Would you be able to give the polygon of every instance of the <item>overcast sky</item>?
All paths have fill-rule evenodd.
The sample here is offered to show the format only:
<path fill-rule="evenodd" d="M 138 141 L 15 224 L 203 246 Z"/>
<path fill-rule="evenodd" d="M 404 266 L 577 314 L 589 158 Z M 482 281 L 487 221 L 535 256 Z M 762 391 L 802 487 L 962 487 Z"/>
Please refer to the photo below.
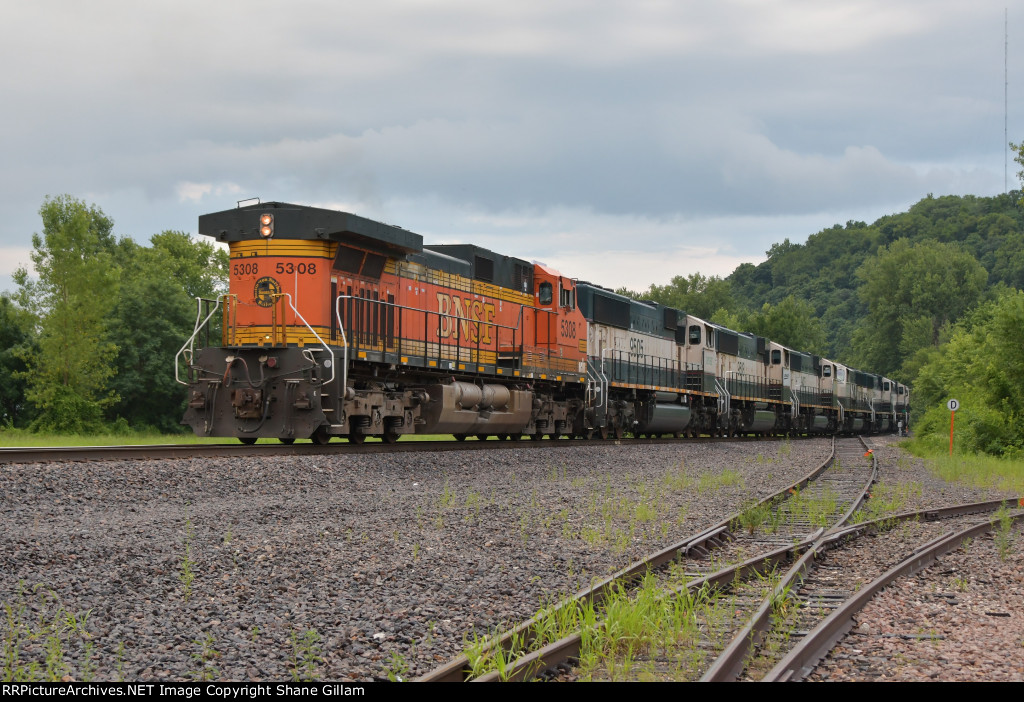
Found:
<path fill-rule="evenodd" d="M 567 275 L 637 290 L 689 272 L 726 275 L 741 261 L 760 262 L 768 246 L 787 237 L 796 242 L 830 225 L 902 211 L 928 193 L 992 195 L 1004 190 L 1004 0 L 722 0 L 659 2 L 428 0 L 416 1 L 70 2 L 6 3 L 2 60 L 0 289 L 11 289 L 10 273 L 29 260 L 32 233 L 42 230 L 38 210 L 46 195 L 70 194 L 102 208 L 115 222 L 115 233 L 142 241 L 167 228 L 195 233 L 198 215 L 231 207 L 248 197 L 333 207 L 412 229 L 431 243 L 469 242 L 558 267 Z M 1009 14 L 1009 139 L 1024 141 L 1024 15 L 1024 10 Z M 1009 187 L 1019 187 L 1011 160 Z"/>

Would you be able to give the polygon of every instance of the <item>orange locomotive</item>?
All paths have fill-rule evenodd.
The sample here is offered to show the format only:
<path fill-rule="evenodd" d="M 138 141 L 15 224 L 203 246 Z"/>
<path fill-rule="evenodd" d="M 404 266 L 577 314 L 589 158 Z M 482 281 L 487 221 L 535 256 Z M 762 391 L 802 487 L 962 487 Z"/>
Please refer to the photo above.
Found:
<path fill-rule="evenodd" d="M 190 395 L 184 422 L 200 435 L 238 437 L 245 442 L 272 436 L 286 442 L 308 437 L 324 444 L 337 435 L 358 442 L 371 435 L 393 442 L 401 434 L 416 433 L 535 438 L 584 432 L 593 398 L 587 398 L 587 325 L 576 303 L 576 282 L 549 268 L 468 245 L 424 246 L 418 234 L 343 212 L 282 203 L 266 203 L 200 216 L 199 232 L 229 244 L 231 265 L 229 293 L 211 304 L 179 356 L 185 359 Z M 220 324 L 221 345 L 195 348 L 203 331 Z"/>

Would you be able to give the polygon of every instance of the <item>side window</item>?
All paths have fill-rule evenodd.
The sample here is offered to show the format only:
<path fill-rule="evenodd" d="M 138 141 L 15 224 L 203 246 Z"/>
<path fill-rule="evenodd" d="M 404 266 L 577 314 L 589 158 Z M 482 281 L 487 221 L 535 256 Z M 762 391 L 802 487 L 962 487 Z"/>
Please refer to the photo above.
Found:
<path fill-rule="evenodd" d="M 540 305 L 551 305 L 553 298 L 553 288 L 551 283 L 547 282 L 542 282 L 539 287 L 538 292 L 538 300 Z"/>
<path fill-rule="evenodd" d="M 781 354 L 781 350 L 775 349 L 771 351 L 771 364 L 776 365 L 780 364 L 782 359 Z"/>
<path fill-rule="evenodd" d="M 701 327 L 698 325 L 691 325 L 689 328 L 689 343 L 692 345 L 699 345 L 701 342 Z"/>
<path fill-rule="evenodd" d="M 822 377 L 829 378 L 832 374 L 832 367 L 829 365 L 824 365 L 822 368 Z"/>

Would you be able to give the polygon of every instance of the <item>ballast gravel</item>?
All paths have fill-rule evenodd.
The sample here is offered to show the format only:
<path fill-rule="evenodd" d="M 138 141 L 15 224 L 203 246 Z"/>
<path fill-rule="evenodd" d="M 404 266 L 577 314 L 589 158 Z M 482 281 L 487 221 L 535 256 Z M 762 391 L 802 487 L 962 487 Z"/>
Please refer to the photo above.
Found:
<path fill-rule="evenodd" d="M 539 607 L 716 522 L 746 502 L 784 487 L 810 472 L 828 454 L 829 440 L 581 447 L 566 441 L 545 448 L 381 455 L 0 465 L 5 486 L 0 499 L 0 602 L 8 608 L 4 640 L 18 644 L 16 668 L 68 680 L 201 680 L 280 681 L 310 678 L 341 681 L 415 677 L 456 656 L 468 642 L 530 617 Z M 913 499 L 925 507 L 1003 495 L 944 483 L 912 461 L 900 469 L 923 486 Z"/>

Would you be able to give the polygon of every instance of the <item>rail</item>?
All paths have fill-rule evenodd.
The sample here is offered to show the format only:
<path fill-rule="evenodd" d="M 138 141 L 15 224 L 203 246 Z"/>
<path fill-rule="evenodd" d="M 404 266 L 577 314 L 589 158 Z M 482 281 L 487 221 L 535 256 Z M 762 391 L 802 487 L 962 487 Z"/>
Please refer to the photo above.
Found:
<path fill-rule="evenodd" d="M 175 379 L 177 383 L 188 386 L 188 382 L 181 380 L 179 370 L 180 362 L 179 360 L 184 353 L 186 357 L 186 362 L 190 367 L 193 359 L 194 351 L 193 344 L 200 331 L 204 328 L 220 306 L 222 298 L 229 296 L 223 294 L 214 300 L 198 297 L 195 298 L 197 303 L 197 315 L 193 332 L 176 354 L 174 363 L 175 369 Z M 202 302 L 214 303 L 214 307 L 202 322 L 199 321 L 202 316 Z"/>
<path fill-rule="evenodd" d="M 525 351 L 522 328 L 524 307 L 520 304 L 515 326 L 414 307 L 384 300 L 375 300 L 355 295 L 339 295 L 335 300 L 335 316 L 346 352 L 346 367 L 348 349 L 379 348 L 393 353 L 420 356 L 437 361 L 474 361 L 472 353 L 463 358 L 463 349 L 476 353 L 475 360 L 479 362 L 483 353 L 495 353 L 495 365 L 500 365 L 500 356 L 503 350 L 521 354 Z M 423 341 L 405 338 L 407 322 L 405 312 L 422 317 Z M 502 345 L 501 330 L 510 332 L 509 344 Z M 454 348 L 455 359 L 447 358 L 444 352 Z M 344 325 L 347 320 L 350 333 L 346 335 Z M 469 344 L 464 344 L 465 336 L 469 336 Z M 536 311 L 553 314 L 545 309 Z M 436 316 L 436 325 L 430 320 Z M 343 302 L 347 307 L 343 314 Z M 548 352 L 552 343 L 547 343 Z"/>

